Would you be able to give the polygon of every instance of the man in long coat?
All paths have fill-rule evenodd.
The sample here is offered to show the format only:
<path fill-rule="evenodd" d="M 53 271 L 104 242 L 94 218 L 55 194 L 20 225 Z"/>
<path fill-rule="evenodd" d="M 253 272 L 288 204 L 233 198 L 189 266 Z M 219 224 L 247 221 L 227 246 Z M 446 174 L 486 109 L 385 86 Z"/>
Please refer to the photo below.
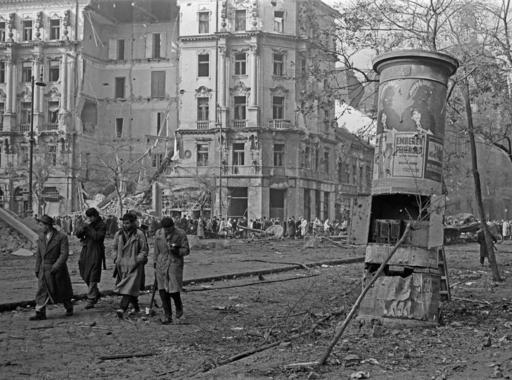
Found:
<path fill-rule="evenodd" d="M 121 219 L 123 225 L 121 229 L 115 233 L 113 247 L 115 268 L 114 273 L 116 280 L 114 291 L 122 296 L 120 307 L 116 313 L 119 318 L 123 318 L 126 311 L 131 303 L 135 312 L 140 311 L 138 301 L 143 276 L 144 266 L 147 262 L 148 250 L 148 246 L 146 238 L 143 232 L 136 225 L 136 215 L 127 212 Z"/>
<path fill-rule="evenodd" d="M 54 228 L 55 223 L 54 219 L 47 215 L 43 215 L 38 221 L 42 231 L 38 239 L 35 255 L 36 259 L 35 272 L 38 282 L 38 288 L 36 296 L 36 314 L 28 319 L 33 320 L 46 320 L 46 305 L 52 303 L 63 303 L 66 310 L 65 316 L 73 316 L 73 305 L 71 301 L 73 294 L 72 286 L 68 268 L 66 263 L 69 255 L 69 246 L 67 236 Z"/>
<path fill-rule="evenodd" d="M 170 218 L 163 218 L 161 222 L 162 229 L 158 230 L 155 235 L 154 254 L 154 266 L 156 270 L 156 276 L 160 298 L 161 298 L 165 315 L 162 324 L 172 324 L 172 318 L 171 298 L 173 299 L 176 310 L 176 319 L 182 318 L 183 312 L 183 308 L 180 293 L 182 290 L 184 261 L 184 257 L 190 253 L 189 245 L 186 233 L 182 230 L 174 226 L 174 221 Z"/>
<path fill-rule="evenodd" d="M 87 301 L 85 309 L 92 309 L 100 297 L 98 286 L 101 279 L 102 265 L 105 258 L 105 250 L 104 241 L 107 229 L 106 223 L 100 216 L 98 211 L 94 208 L 89 208 L 85 213 L 89 223 L 86 224 L 76 231 L 76 236 L 81 239 L 82 249 L 79 260 L 79 270 L 82 278 L 88 286 Z"/>

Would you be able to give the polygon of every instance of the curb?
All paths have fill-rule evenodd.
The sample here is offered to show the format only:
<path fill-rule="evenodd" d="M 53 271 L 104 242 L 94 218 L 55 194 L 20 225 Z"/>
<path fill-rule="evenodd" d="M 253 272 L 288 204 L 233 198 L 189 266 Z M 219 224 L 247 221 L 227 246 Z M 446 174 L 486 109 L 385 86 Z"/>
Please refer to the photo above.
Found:
<path fill-rule="evenodd" d="M 261 275 L 265 275 L 290 271 L 301 269 L 305 269 L 300 265 L 291 265 L 278 268 L 266 269 L 254 271 L 250 271 L 213 276 L 187 280 L 183 280 L 183 285 L 187 285 L 199 283 L 206 283 L 216 281 Z M 309 267 L 315 267 L 323 265 L 338 265 L 364 262 L 365 256 L 352 257 L 354 258 L 332 260 L 303 264 Z M 34 307 L 36 305 L 35 300 L 30 300 L 28 301 L 22 301 L 0 304 L 0 312 L 12 311 L 19 307 L 24 308 L 28 306 Z M 101 291 L 101 297 L 118 295 L 112 290 Z M 82 300 L 87 299 L 87 293 L 72 296 L 74 300 Z M 152 284 L 145 286 L 144 290 L 152 290 Z"/>

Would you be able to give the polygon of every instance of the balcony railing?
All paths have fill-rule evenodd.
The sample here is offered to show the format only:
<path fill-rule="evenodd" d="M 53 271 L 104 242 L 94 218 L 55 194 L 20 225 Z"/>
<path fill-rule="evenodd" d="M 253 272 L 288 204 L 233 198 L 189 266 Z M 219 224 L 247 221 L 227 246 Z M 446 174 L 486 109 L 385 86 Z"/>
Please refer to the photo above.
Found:
<path fill-rule="evenodd" d="M 234 120 L 233 123 L 234 128 L 237 129 L 242 129 L 246 127 L 247 123 L 247 121 L 245 120 Z"/>
<path fill-rule="evenodd" d="M 290 121 L 288 120 L 270 120 L 269 123 L 269 128 L 278 129 L 288 129 L 292 128 L 292 125 Z"/>
<path fill-rule="evenodd" d="M 30 132 L 30 124 L 19 124 L 16 129 L 16 132 L 21 133 L 25 133 Z"/>
<path fill-rule="evenodd" d="M 205 130 L 209 129 L 209 121 L 197 121 L 197 129 L 200 130 Z"/>
<path fill-rule="evenodd" d="M 59 127 L 58 123 L 46 123 L 41 127 L 40 131 L 43 132 L 58 131 Z"/>

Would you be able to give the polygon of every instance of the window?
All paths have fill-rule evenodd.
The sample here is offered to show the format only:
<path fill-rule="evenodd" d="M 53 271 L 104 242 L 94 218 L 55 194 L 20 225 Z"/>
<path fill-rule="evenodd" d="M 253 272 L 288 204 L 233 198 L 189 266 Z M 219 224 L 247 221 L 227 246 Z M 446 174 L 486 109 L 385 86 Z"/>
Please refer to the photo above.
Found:
<path fill-rule="evenodd" d="M 198 55 L 198 77 L 208 77 L 209 75 L 209 54 L 202 54 Z"/>
<path fill-rule="evenodd" d="M 273 75 L 281 77 L 284 75 L 284 55 L 282 54 L 275 54 L 274 52 L 273 57 Z"/>
<path fill-rule="evenodd" d="M 283 120 L 284 118 L 284 97 L 274 96 L 273 99 L 273 119 L 276 120 Z"/>
<path fill-rule="evenodd" d="M 23 62 L 22 65 L 22 82 L 28 83 L 31 82 L 32 74 L 32 63 L 30 62 Z"/>
<path fill-rule="evenodd" d="M 315 171 L 318 171 L 319 169 L 319 148 L 315 148 L 314 154 L 315 156 L 314 155 L 315 165 Z"/>
<path fill-rule="evenodd" d="M 0 22 L 0 42 L 5 42 L 6 40 L 6 23 L 4 22 Z"/>
<path fill-rule="evenodd" d="M 324 148 L 324 171 L 325 173 L 329 173 L 329 160 L 330 150 L 328 148 Z"/>
<path fill-rule="evenodd" d="M 152 154 L 152 167 L 158 168 L 162 165 L 163 161 L 163 154 L 161 153 L 156 153 Z"/>
<path fill-rule="evenodd" d="M 125 77 L 116 77 L 115 80 L 115 98 L 125 98 Z"/>
<path fill-rule="evenodd" d="M 235 54 L 235 75 L 246 75 L 246 61 L 247 61 L 246 57 L 246 53 Z"/>
<path fill-rule="evenodd" d="M 55 166 L 57 162 L 57 145 L 50 145 L 49 144 L 48 149 L 46 156 L 46 162 L 50 162 L 51 164 Z"/>
<path fill-rule="evenodd" d="M 243 143 L 234 143 L 233 146 L 233 166 L 243 166 L 244 164 L 245 149 L 244 151 L 245 144 Z"/>
<path fill-rule="evenodd" d="M 330 193 L 328 192 L 324 192 L 323 212 L 323 220 L 325 220 L 329 219 L 329 209 L 330 197 Z"/>
<path fill-rule="evenodd" d="M 285 144 L 274 144 L 274 166 L 279 167 L 284 167 Z"/>
<path fill-rule="evenodd" d="M 246 97 L 244 96 L 235 96 L 234 99 L 234 112 L 235 110 L 234 119 L 237 120 L 246 120 Z"/>
<path fill-rule="evenodd" d="M 363 187 L 364 185 L 364 179 L 365 181 L 364 173 L 364 169 L 361 165 L 361 167 L 359 167 L 359 186 Z"/>
<path fill-rule="evenodd" d="M 51 101 L 49 102 L 48 103 L 48 116 L 47 121 L 48 123 L 53 124 L 58 123 L 59 101 Z"/>
<path fill-rule="evenodd" d="M 5 62 L 0 62 L 0 83 L 5 83 Z"/>
<path fill-rule="evenodd" d="M 60 39 L 60 20 L 58 19 L 53 19 L 51 20 L 50 21 L 50 40 L 56 40 Z"/>
<path fill-rule="evenodd" d="M 277 32 L 283 33 L 284 31 L 284 12 L 282 11 L 274 11 L 274 31 Z"/>
<path fill-rule="evenodd" d="M 246 10 L 237 10 L 235 13 L 235 31 L 245 31 L 246 29 Z"/>
<path fill-rule="evenodd" d="M 23 41 L 31 41 L 32 39 L 32 21 L 30 20 L 26 20 L 24 21 L 23 22 Z"/>
<path fill-rule="evenodd" d="M 164 98 L 165 96 L 165 85 L 166 75 L 165 71 L 154 71 L 152 72 L 151 73 L 151 97 L 154 98 Z"/>
<path fill-rule="evenodd" d="M 353 165 L 352 168 L 352 174 L 353 180 L 352 184 L 357 184 L 357 177 L 356 179 L 357 173 L 357 169 L 356 165 Z"/>
<path fill-rule="evenodd" d="M 57 60 L 52 60 L 50 61 L 49 62 L 49 81 L 52 82 L 56 82 L 59 80 L 60 74 L 60 62 Z"/>
<path fill-rule="evenodd" d="M 310 147 L 306 147 L 305 150 L 304 156 L 305 164 L 305 168 L 309 169 L 310 167 L 311 152 Z"/>
<path fill-rule="evenodd" d="M 199 12 L 199 32 L 200 34 L 209 33 L 209 12 Z"/>
<path fill-rule="evenodd" d="M 197 112 L 197 120 L 200 121 L 208 121 L 209 119 L 209 98 L 205 97 L 199 97 L 197 100 L 198 107 Z"/>
<path fill-rule="evenodd" d="M 59 192 L 57 188 L 58 187 L 44 187 L 42 193 L 44 196 L 49 197 L 59 197 Z"/>
<path fill-rule="evenodd" d="M 305 58 L 301 59 L 301 75 L 302 79 L 306 79 L 307 75 L 307 62 Z"/>
<path fill-rule="evenodd" d="M 123 123 L 124 119 L 122 118 L 116 118 L 115 122 L 116 130 L 116 137 L 118 138 L 122 138 L 123 134 Z"/>
<path fill-rule="evenodd" d="M 125 40 L 123 39 L 119 39 L 121 40 L 117 40 L 117 60 L 124 60 L 125 58 Z"/>
<path fill-rule="evenodd" d="M 338 162 L 337 166 L 337 170 L 338 182 L 339 183 L 341 184 L 343 181 L 343 166 L 341 162 Z"/>
<path fill-rule="evenodd" d="M 197 166 L 206 166 L 208 165 L 208 161 L 209 149 L 208 144 L 197 144 Z"/>
<path fill-rule="evenodd" d="M 372 175 L 371 166 L 367 166 L 366 169 L 366 186 L 371 187 L 372 183 Z"/>
<path fill-rule="evenodd" d="M 5 103 L 0 103 L 0 132 L 3 131 L 3 116 L 5 109 Z"/>
<path fill-rule="evenodd" d="M 156 115 L 156 135 L 159 137 L 164 123 L 164 113 L 162 112 L 157 112 Z"/>
<path fill-rule="evenodd" d="M 161 37 L 160 33 L 157 33 L 153 34 L 153 41 L 152 50 L 153 48 L 152 54 L 152 58 L 161 58 Z"/>
<path fill-rule="evenodd" d="M 21 105 L 21 124 L 30 124 L 31 120 L 31 103 L 29 102 L 22 102 Z"/>

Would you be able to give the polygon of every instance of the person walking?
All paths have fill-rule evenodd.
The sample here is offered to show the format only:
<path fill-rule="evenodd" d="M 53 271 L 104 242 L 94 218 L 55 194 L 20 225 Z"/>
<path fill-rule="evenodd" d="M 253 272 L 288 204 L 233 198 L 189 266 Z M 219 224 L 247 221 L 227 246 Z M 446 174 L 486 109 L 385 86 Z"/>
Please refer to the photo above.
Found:
<path fill-rule="evenodd" d="M 133 305 L 134 312 L 140 312 L 138 301 L 143 276 L 144 266 L 147 262 L 148 250 L 148 246 L 146 238 L 143 232 L 136 225 L 136 215 L 127 212 L 120 220 L 122 221 L 122 228 L 115 234 L 113 246 L 115 267 L 114 276 L 116 280 L 114 291 L 122 296 L 120 307 L 116 313 L 119 318 L 123 318 L 126 311 L 130 303 Z"/>
<path fill-rule="evenodd" d="M 489 261 L 488 256 L 488 251 L 486 242 L 485 238 L 485 234 L 483 229 L 480 229 L 477 233 L 477 242 L 479 243 L 480 247 L 480 263 L 483 267 L 486 257 Z M 493 243 L 497 242 L 497 239 L 491 231 L 489 229 L 489 233 L 493 242 Z"/>
<path fill-rule="evenodd" d="M 506 220 L 504 220 L 502 226 L 502 232 L 503 240 L 509 240 L 510 236 L 510 225 L 508 221 Z"/>
<path fill-rule="evenodd" d="M 36 295 L 36 300 L 35 315 L 29 318 L 30 321 L 46 320 L 46 305 L 51 304 L 62 303 L 66 311 L 65 316 L 73 316 L 73 304 L 71 300 L 73 296 L 73 291 L 70 277 L 67 265 L 67 260 L 69 256 L 69 247 L 68 238 L 66 234 L 60 232 L 55 229 L 55 220 L 47 215 L 43 215 L 40 219 L 36 219 L 41 227 L 42 231 L 38 238 L 35 256 L 36 260 L 35 273 L 38 280 L 38 289 Z"/>
<path fill-rule="evenodd" d="M 158 230 L 155 236 L 154 253 L 154 265 L 159 294 L 161 299 L 165 315 L 162 320 L 162 324 L 172 324 L 172 312 L 171 299 L 173 300 L 176 310 L 176 318 L 179 319 L 183 316 L 183 306 L 180 294 L 182 290 L 183 281 L 184 259 L 190 252 L 187 236 L 184 231 L 174 226 L 174 221 L 170 218 L 163 218 L 161 222 L 162 228 Z"/>
<path fill-rule="evenodd" d="M 107 225 L 99 213 L 95 208 L 88 208 L 85 213 L 87 220 L 85 225 L 76 231 L 76 236 L 81 239 L 82 249 L 79 260 L 79 267 L 80 275 L 88 287 L 87 301 L 84 309 L 92 309 L 100 297 L 98 286 L 101 279 L 102 265 L 105 259 L 105 250 L 104 241 L 107 230 Z"/>

